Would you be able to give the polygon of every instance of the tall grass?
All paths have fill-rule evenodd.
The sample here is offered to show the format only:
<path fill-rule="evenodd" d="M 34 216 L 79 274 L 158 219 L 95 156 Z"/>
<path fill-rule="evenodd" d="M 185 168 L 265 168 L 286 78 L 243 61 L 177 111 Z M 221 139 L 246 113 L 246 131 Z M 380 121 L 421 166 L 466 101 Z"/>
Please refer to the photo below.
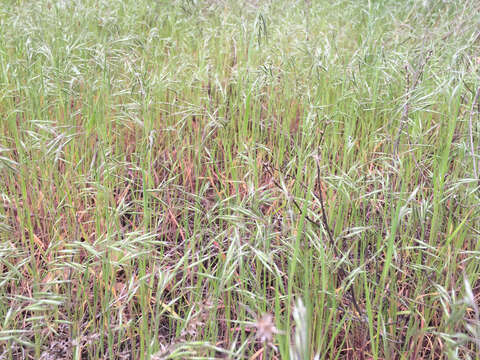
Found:
<path fill-rule="evenodd" d="M 478 95 L 480 63 L 480 5 L 475 1 L 300 1 L 254 1 L 41 0 L 0 1 L 0 359 L 215 359 L 353 359 L 480 358 L 479 288 L 480 228 L 479 168 L 480 136 Z"/>

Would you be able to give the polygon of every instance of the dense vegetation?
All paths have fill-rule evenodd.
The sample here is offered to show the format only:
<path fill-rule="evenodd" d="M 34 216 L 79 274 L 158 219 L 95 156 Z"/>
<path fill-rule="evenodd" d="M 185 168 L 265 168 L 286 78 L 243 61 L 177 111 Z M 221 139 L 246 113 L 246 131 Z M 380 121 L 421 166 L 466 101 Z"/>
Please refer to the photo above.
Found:
<path fill-rule="evenodd" d="M 123 0 L 1 0 L 0 9 L 0 359 L 298 359 L 400 359 L 479 358 L 480 348 L 480 182 L 480 98 L 480 5 L 479 1 L 355 0 L 209 0 L 205 1 Z"/>

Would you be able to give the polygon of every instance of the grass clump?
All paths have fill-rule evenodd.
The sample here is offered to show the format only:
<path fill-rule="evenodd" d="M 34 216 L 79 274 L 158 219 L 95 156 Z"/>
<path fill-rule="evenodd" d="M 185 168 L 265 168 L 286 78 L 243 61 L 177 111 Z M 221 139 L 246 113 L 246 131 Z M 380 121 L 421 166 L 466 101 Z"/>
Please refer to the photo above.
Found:
<path fill-rule="evenodd" d="M 4 359 L 200 359 L 227 359 L 478 358 L 479 342 L 480 128 L 479 124 L 480 8 L 476 1 L 226 1 L 39 0 L 38 2 L 0 1 L 0 354 Z"/>

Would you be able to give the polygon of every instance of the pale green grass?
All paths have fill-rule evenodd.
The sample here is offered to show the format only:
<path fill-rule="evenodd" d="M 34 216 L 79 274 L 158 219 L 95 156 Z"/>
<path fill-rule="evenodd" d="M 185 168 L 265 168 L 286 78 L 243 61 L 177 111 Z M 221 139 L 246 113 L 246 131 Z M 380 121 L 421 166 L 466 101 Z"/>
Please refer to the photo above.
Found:
<path fill-rule="evenodd" d="M 475 0 L 455 1 L 288 1 L 234 0 L 184 1 L 114 0 L 0 1 L 0 359 L 213 359 L 401 359 L 480 359 L 480 268 L 480 203 L 479 188 L 480 120 L 475 95 L 480 85 L 480 5 Z"/>

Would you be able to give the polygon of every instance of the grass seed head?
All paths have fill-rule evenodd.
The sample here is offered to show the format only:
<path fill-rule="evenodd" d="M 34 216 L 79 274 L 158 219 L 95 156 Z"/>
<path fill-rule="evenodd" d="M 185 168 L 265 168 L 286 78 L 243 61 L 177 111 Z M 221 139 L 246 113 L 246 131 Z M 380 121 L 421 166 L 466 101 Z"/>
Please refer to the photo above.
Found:
<path fill-rule="evenodd" d="M 260 342 L 269 344 L 273 341 L 274 335 L 278 333 L 278 331 L 274 323 L 273 316 L 270 314 L 264 314 L 258 319 L 255 324 L 256 332 L 256 337 Z"/>

